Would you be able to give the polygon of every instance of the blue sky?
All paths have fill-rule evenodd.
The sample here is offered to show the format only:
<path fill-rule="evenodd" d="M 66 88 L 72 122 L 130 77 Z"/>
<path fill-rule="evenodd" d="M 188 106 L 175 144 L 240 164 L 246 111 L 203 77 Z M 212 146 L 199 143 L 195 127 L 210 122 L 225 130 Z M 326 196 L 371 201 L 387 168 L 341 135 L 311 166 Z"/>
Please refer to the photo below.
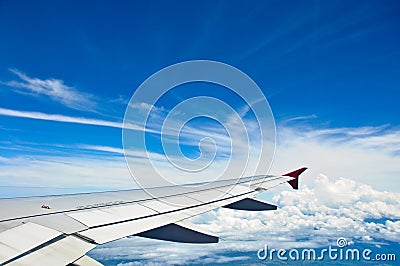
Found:
<path fill-rule="evenodd" d="M 368 132 L 370 137 L 389 134 L 391 138 L 392 153 L 399 153 L 394 142 L 399 123 L 399 63 L 400 55 L 398 31 L 399 23 L 398 12 L 400 7 L 396 1 L 379 2 L 339 1 L 285 1 L 255 1 L 250 4 L 238 1 L 214 1 L 188 4 L 184 1 L 135 3 L 123 0 L 114 5 L 106 1 L 79 3 L 43 1 L 36 3 L 20 1 L 1 1 L 0 6 L 0 33 L 4 40 L 0 44 L 0 107 L 4 109 L 0 120 L 2 148 L 2 155 L 8 159 L 29 154 L 40 155 L 58 154 L 72 157 L 83 153 L 82 147 L 95 147 L 122 148 L 121 133 L 118 123 L 122 121 L 128 100 L 139 85 L 153 73 L 169 65 L 187 60 L 203 59 L 220 61 L 234 66 L 248 74 L 259 86 L 268 99 L 278 126 L 278 142 L 283 129 L 279 131 L 279 125 L 306 126 L 298 130 L 338 129 L 371 127 Z M 9 116 L 9 111 L 37 112 L 41 115 L 55 114 L 63 116 L 63 121 L 76 117 L 82 124 L 60 123 L 51 117 L 46 121 Z M 162 102 L 167 109 L 182 98 L 197 95 L 178 91 Z M 219 91 L 199 86 L 198 92 L 217 97 Z M 351 140 L 365 136 L 346 133 Z M 329 138 L 344 134 L 324 132 Z M 92 122 L 103 126 L 88 125 L 87 119 L 97 119 Z M 97 153 L 99 149 L 83 149 L 87 153 Z M 232 99 L 229 95 L 221 93 L 227 99 Z"/>
<path fill-rule="evenodd" d="M 120 95 L 130 97 L 134 89 L 152 73 L 170 64 L 193 59 L 205 59 L 221 61 L 233 65 L 251 76 L 262 87 L 270 102 L 277 120 L 293 116 L 316 114 L 322 123 L 328 121 L 330 126 L 341 126 L 399 124 L 399 108 L 397 104 L 399 81 L 399 61 L 398 12 L 400 7 L 396 1 L 362 3 L 358 1 L 306 1 L 301 3 L 273 1 L 247 3 L 238 1 L 190 3 L 176 1 L 163 3 L 153 1 L 141 4 L 122 1 L 114 5 L 105 1 L 81 3 L 42 1 L 38 3 L 19 1 L 1 1 L 0 32 L 3 40 L 0 45 L 0 75 L 2 81 L 13 80 L 16 76 L 8 70 L 13 67 L 32 77 L 61 79 L 68 85 L 103 99 L 115 99 Z M 14 108 L 16 100 L 23 109 L 37 110 L 42 103 L 11 92 L 3 87 L 0 97 L 10 99 L 2 103 L 4 107 Z M 110 108 L 105 104 L 104 113 L 120 118 L 125 106 Z M 45 106 L 51 112 L 72 114 L 73 110 L 64 109 L 59 105 Z"/>
<path fill-rule="evenodd" d="M 122 120 L 127 101 L 138 86 L 150 75 L 166 66 L 186 60 L 203 59 L 220 61 L 237 67 L 254 79 L 268 98 L 277 123 L 296 117 L 310 117 L 312 126 L 327 128 L 392 125 L 399 125 L 399 61 L 398 12 L 400 7 L 396 1 L 362 3 L 358 1 L 306 1 L 301 3 L 273 1 L 247 3 L 238 1 L 190 3 L 184 1 L 135 3 L 123 1 L 113 5 L 106 1 L 79 3 L 43 1 L 36 3 L 20 1 L 2 1 L 0 5 L 0 33 L 4 40 L 0 44 L 0 86 L 1 108 L 91 118 L 118 122 Z M 82 143 L 110 146 L 121 146 L 119 129 L 32 121 L 2 116 L 1 126 L 12 130 L 2 132 L 2 139 L 10 141 L 15 140 L 61 144 Z M 56 79 L 86 100 L 80 103 L 66 102 L 61 98 L 49 97 L 42 93 L 34 93 L 7 85 L 21 80 L 16 73 L 24 73 L 30 78 L 45 80 Z M 31 132 L 27 137 L 26 130 Z"/>
<path fill-rule="evenodd" d="M 124 188 L 134 186 L 124 161 L 121 139 L 121 125 L 129 99 L 141 83 L 154 73 L 170 65 L 184 61 L 201 59 L 220 61 L 240 69 L 255 81 L 267 98 L 276 122 L 277 147 L 271 172 L 279 174 L 304 165 L 311 167 L 302 180 L 307 191 L 314 191 L 320 178 L 339 195 L 352 195 L 371 209 L 377 201 L 383 207 L 375 213 L 360 209 L 364 218 L 384 218 L 380 226 L 389 232 L 379 241 L 400 241 L 391 235 L 400 227 L 398 211 L 400 201 L 398 175 L 400 171 L 400 63 L 400 4 L 396 1 L 184 1 L 85 1 L 0 1 L 0 144 L 0 197 Z M 241 101 L 213 85 L 190 84 L 187 91 L 178 89 L 159 102 L 153 126 L 159 126 L 157 118 L 165 117 L 170 109 L 184 99 L 202 94 L 226 100 L 239 111 L 242 106 Z M 213 128 L 207 131 L 188 131 L 193 138 L 185 138 L 183 152 L 191 159 L 199 155 L 198 141 L 207 134 L 213 137 L 227 136 L 221 127 L 205 119 L 194 121 L 193 126 Z M 207 228 L 224 215 L 245 224 L 249 221 L 241 214 L 216 211 L 211 221 L 208 216 L 198 221 Z M 324 215 L 328 196 L 318 195 L 322 208 L 307 208 L 304 218 L 318 214 Z M 144 150 L 136 150 L 133 155 L 139 172 L 145 174 L 147 170 L 141 163 Z M 375 197 L 367 198 L 352 182 L 361 186 L 372 186 Z M 331 207 L 337 211 L 342 203 L 352 213 L 354 198 Z M 160 146 L 154 142 L 148 149 L 156 157 L 162 153 Z M 272 200 L 274 195 L 287 196 L 283 188 L 261 197 Z M 234 227 L 216 230 L 223 235 L 232 230 L 241 230 Z M 363 240 L 368 244 L 379 237 L 372 234 Z M 372 229 L 370 221 L 356 225 Z M 394 200 L 387 201 L 384 190 L 391 194 Z M 138 104 L 138 113 L 148 107 Z M 337 184 L 352 184 L 351 190 Z M 273 219 L 267 215 L 253 219 Z M 343 218 L 349 218 L 347 213 L 338 213 Z M 309 194 L 300 194 L 301 201 Z M 398 221 L 395 226 L 386 221 Z M 227 153 L 217 153 L 222 158 Z"/>

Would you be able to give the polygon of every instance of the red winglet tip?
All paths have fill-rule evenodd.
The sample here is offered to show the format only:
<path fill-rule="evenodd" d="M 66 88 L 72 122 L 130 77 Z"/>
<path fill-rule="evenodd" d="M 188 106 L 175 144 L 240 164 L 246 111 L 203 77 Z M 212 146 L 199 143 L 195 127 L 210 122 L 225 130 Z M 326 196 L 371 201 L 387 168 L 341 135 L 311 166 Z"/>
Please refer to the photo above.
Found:
<path fill-rule="evenodd" d="M 306 170 L 308 169 L 307 167 L 303 167 L 303 168 L 298 169 L 294 171 L 283 175 L 284 176 L 288 176 L 296 178 L 298 178 L 300 175 L 301 174 Z"/>
<path fill-rule="evenodd" d="M 308 168 L 304 167 L 302 168 L 301 168 L 292 172 L 282 175 L 285 176 L 289 176 L 295 178 L 295 179 L 288 181 L 287 181 L 292 187 L 292 188 L 297 190 L 298 188 L 298 177 Z"/>

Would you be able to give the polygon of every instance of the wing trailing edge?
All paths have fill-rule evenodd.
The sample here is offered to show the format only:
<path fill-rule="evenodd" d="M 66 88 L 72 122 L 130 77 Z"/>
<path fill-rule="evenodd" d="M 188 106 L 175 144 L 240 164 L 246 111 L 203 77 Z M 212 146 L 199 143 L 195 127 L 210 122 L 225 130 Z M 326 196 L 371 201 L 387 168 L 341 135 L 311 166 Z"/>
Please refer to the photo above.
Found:
<path fill-rule="evenodd" d="M 302 168 L 282 176 L 263 175 L 218 181 L 206 187 L 180 191 L 175 187 L 155 188 L 160 190 L 163 194 L 163 198 L 151 198 L 141 190 L 129 190 L 26 198 L 8 199 L 0 199 L 0 265 L 64 265 L 68 264 L 76 266 L 102 265 L 84 254 L 96 246 L 128 236 L 133 235 L 162 240 L 190 243 L 218 243 L 218 237 L 211 234 L 194 225 L 182 222 L 192 217 L 220 207 L 224 207 L 241 210 L 273 210 L 278 207 L 253 197 L 257 194 L 287 182 L 296 190 L 298 186 L 298 177 L 307 168 Z M 50 210 L 41 206 L 51 206 Z"/>
<path fill-rule="evenodd" d="M 84 256 L 72 263 L 67 266 L 104 266 L 103 264 L 86 255 Z"/>

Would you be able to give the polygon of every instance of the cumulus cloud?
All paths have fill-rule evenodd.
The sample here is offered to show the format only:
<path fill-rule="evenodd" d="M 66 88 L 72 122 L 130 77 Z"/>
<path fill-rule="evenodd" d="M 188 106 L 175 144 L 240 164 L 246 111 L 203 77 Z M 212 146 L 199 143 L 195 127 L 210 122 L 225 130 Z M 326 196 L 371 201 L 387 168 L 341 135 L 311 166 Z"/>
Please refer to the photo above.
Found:
<path fill-rule="evenodd" d="M 326 130 L 285 126 L 278 128 L 278 141 L 275 159 L 271 172 L 273 174 L 282 174 L 298 167 L 308 166 L 309 170 L 302 175 L 301 183 L 311 187 L 316 175 L 325 174 L 333 178 L 347 177 L 359 182 L 373 186 L 381 190 L 400 191 L 398 184 L 398 175 L 400 168 L 396 151 L 400 141 L 400 131 L 392 128 L 382 127 L 347 128 Z M 110 179 L 102 174 L 106 171 L 101 170 L 110 160 L 119 161 L 121 169 L 126 170 L 126 166 L 123 162 L 123 152 L 122 147 L 113 147 L 98 145 L 77 144 L 65 147 L 63 156 L 67 155 L 66 161 L 80 162 L 82 156 L 90 154 L 92 162 L 91 167 L 93 175 L 99 177 L 104 177 L 106 182 Z M 135 167 L 135 171 L 139 172 L 142 176 L 147 176 L 148 170 L 143 162 L 150 154 L 152 158 L 157 161 L 157 165 L 165 176 L 176 183 L 181 184 L 199 181 L 214 180 L 218 173 L 207 172 L 207 176 L 202 176 L 203 179 L 192 179 L 186 174 L 177 174 L 168 170 L 170 166 L 164 155 L 156 152 L 148 152 L 141 150 L 127 150 L 128 154 Z M 41 167 L 49 170 L 34 182 L 42 186 L 48 184 L 50 179 L 55 184 L 57 180 L 52 176 L 60 176 L 60 172 L 55 165 L 46 166 L 50 157 L 48 150 L 52 150 L 49 143 L 45 148 L 47 156 L 41 156 L 40 146 L 36 147 L 35 155 L 31 155 L 36 164 L 43 160 Z M 2 171 L 2 176 L 7 180 L 6 172 L 13 176 L 15 183 L 20 179 L 27 181 L 26 166 L 32 165 L 32 160 L 17 165 L 18 160 L 13 159 L 8 161 L 4 158 L 8 162 L 4 162 L 0 170 L 7 166 L 7 172 Z M 5 143 L 1 148 L 12 149 L 29 150 L 32 143 L 25 144 Z M 79 120 L 78 122 L 118 127 L 117 123 L 109 125 L 102 123 L 108 121 L 93 121 Z M 241 172 L 240 164 L 233 164 L 232 174 L 230 178 Z M 64 167 L 65 178 L 75 176 L 76 172 Z M 65 120 L 74 122 L 71 117 L 51 117 L 43 116 L 43 119 L 54 119 Z M 224 163 L 215 162 L 217 171 L 223 169 Z M 16 112 L 10 115 L 36 115 Z M 0 109 L 0 113 L 11 112 L 7 109 Z M 59 157 L 58 162 L 62 162 L 63 158 Z M 94 154 L 98 160 L 92 160 Z M 76 154 L 80 155 L 75 161 Z M 60 178 L 60 185 L 64 183 Z M 40 172 L 40 167 L 35 169 Z M 54 169 L 54 174 L 49 171 Z M 79 181 L 74 186 L 79 186 Z M 347 198 L 344 194 L 341 198 Z"/>
<path fill-rule="evenodd" d="M 307 166 L 311 169 L 307 172 L 301 182 L 308 184 L 313 181 L 311 176 L 325 173 L 334 178 L 349 177 L 376 186 L 381 189 L 387 189 L 399 191 L 400 187 L 395 185 L 400 169 L 398 162 L 398 148 L 400 144 L 399 131 L 386 125 L 377 127 L 342 128 L 320 129 L 285 125 L 278 128 L 278 142 L 275 162 L 271 173 L 276 174 L 282 174 L 293 168 Z M 146 175 L 147 168 L 143 167 L 143 160 L 149 156 L 156 160 L 161 172 L 176 183 L 183 184 L 200 180 L 188 178 L 188 174 L 179 175 L 172 171 L 168 171 L 170 167 L 170 162 L 166 160 L 165 156 L 157 153 L 136 150 L 127 152 L 134 157 L 135 169 L 140 169 L 140 173 Z M 197 139 L 201 136 L 209 135 L 218 141 L 222 134 L 215 129 L 198 129 L 189 127 L 189 134 L 191 138 Z M 118 148 L 99 146 L 83 146 L 87 148 L 122 154 L 123 150 Z M 203 181 L 212 180 L 219 174 L 211 175 L 207 172 L 207 176 L 199 179 Z M 238 173 L 242 171 L 234 163 L 233 172 Z M 194 146 L 198 143 L 193 140 L 189 142 L 181 141 Z M 220 163 L 215 169 L 222 169 L 224 164 Z M 172 157 L 176 161 L 180 157 Z M 214 164 L 218 164 L 217 160 Z"/>
<path fill-rule="evenodd" d="M 190 264 L 225 263 L 238 261 L 242 263 L 257 262 L 256 252 L 266 244 L 272 248 L 314 248 L 335 246 L 337 237 L 345 237 L 349 243 L 383 243 L 387 241 L 400 242 L 400 193 L 386 192 L 377 190 L 370 186 L 347 179 L 332 180 L 325 176 L 317 176 L 312 188 L 304 185 L 299 191 L 283 191 L 274 197 L 274 203 L 280 206 L 277 211 L 255 212 L 236 211 L 223 208 L 192 218 L 191 222 L 196 223 L 204 229 L 220 236 L 220 244 L 198 245 L 164 242 L 134 237 L 128 238 L 96 248 L 91 254 L 94 258 L 105 261 L 109 260 L 118 261 L 123 265 L 134 265 L 138 263 L 151 265 L 166 264 Z M 381 222 L 372 221 L 368 218 L 380 219 Z"/>
<path fill-rule="evenodd" d="M 256 252 L 266 244 L 274 248 L 313 247 L 324 247 L 335 244 L 337 237 L 345 237 L 352 243 L 383 243 L 387 241 L 400 242 L 400 196 L 398 182 L 399 167 L 397 150 L 399 131 L 388 126 L 332 129 L 316 129 L 287 125 L 278 129 L 278 148 L 273 173 L 279 174 L 303 165 L 309 166 L 310 170 L 301 177 L 300 191 L 287 191 L 284 185 L 280 186 L 285 191 L 275 190 L 260 196 L 265 198 L 274 195 L 270 200 L 280 207 L 277 211 L 267 212 L 246 212 L 221 209 L 190 219 L 192 222 L 221 237 L 221 243 L 214 245 L 194 245 L 162 242 L 134 237 L 125 239 L 96 248 L 91 254 L 95 259 L 124 263 L 171 264 L 200 263 L 215 263 L 225 261 L 245 263 L 256 257 Z M 81 145 L 71 148 L 71 157 L 39 156 L 10 158 L 0 157 L 0 179 L 3 185 L 30 185 L 76 187 L 81 186 L 111 188 L 126 187 L 133 184 L 121 155 L 122 150 L 117 147 Z M 90 156 L 82 154 L 77 158 L 76 151 L 86 150 L 105 153 Z M 139 157 L 146 154 L 133 153 Z"/>
<path fill-rule="evenodd" d="M 272 173 L 283 173 L 292 167 L 305 166 L 309 166 L 309 171 L 304 174 L 303 183 L 310 184 L 313 182 L 314 176 L 324 174 L 333 178 L 350 178 L 360 182 L 368 184 L 382 190 L 400 191 L 400 187 L 398 184 L 400 169 L 399 159 L 400 151 L 400 129 L 388 126 L 370 127 L 340 128 L 317 129 L 307 126 L 291 125 L 278 125 L 277 146 L 274 163 L 271 170 Z"/>
<path fill-rule="evenodd" d="M 15 80 L 2 83 L 14 89 L 14 91 L 20 93 L 25 94 L 29 94 L 37 96 L 45 96 L 70 108 L 81 110 L 93 110 L 96 106 L 95 97 L 91 94 L 81 92 L 72 87 L 65 84 L 62 80 L 50 78 L 46 79 L 33 78 L 20 71 L 16 69 L 10 69 L 10 71 L 17 75 L 20 80 Z"/>
<path fill-rule="evenodd" d="M 400 214 L 398 210 L 400 206 L 400 193 L 393 193 L 377 191 L 370 186 L 358 183 L 351 179 L 330 180 L 326 177 L 319 176 L 315 181 L 314 188 L 304 187 L 299 191 L 284 191 L 274 197 L 274 201 L 280 208 L 273 212 L 265 212 L 249 213 L 230 210 L 220 209 L 213 213 L 214 219 L 207 218 L 203 225 L 205 229 L 229 239 L 237 239 L 250 241 L 255 240 L 261 240 L 277 247 L 321 247 L 328 244 L 339 237 L 344 237 L 355 242 L 359 242 L 366 238 L 378 240 L 400 241 Z M 383 223 L 368 222 L 368 218 L 383 219 Z M 198 222 L 202 223 L 201 218 L 194 218 Z"/>

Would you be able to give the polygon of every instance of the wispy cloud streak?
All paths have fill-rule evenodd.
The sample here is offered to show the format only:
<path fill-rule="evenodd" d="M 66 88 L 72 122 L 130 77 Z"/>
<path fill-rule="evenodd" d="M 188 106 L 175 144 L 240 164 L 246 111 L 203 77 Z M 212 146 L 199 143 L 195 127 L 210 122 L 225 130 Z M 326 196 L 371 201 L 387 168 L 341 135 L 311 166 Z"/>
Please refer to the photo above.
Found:
<path fill-rule="evenodd" d="M 95 97 L 91 94 L 85 93 L 79 91 L 74 88 L 67 85 L 62 80 L 50 78 L 46 79 L 33 78 L 20 71 L 16 69 L 10 69 L 10 71 L 17 75 L 20 80 L 18 81 L 15 80 L 2 83 L 14 89 L 15 92 L 23 94 L 30 94 L 36 96 L 45 96 L 70 108 L 79 110 L 92 111 L 94 110 L 97 104 L 94 100 Z"/>
<path fill-rule="evenodd" d="M 123 126 L 122 122 L 116 122 L 97 119 L 78 117 L 74 117 L 57 114 L 49 114 L 38 112 L 34 112 L 14 110 L 10 109 L 0 108 L 0 115 L 8 116 L 13 117 L 27 118 L 32 119 L 43 120 L 59 122 L 72 123 L 90 125 L 107 127 L 122 128 Z M 130 124 L 125 124 L 125 127 L 131 130 L 144 131 L 144 128 L 138 125 Z"/>

